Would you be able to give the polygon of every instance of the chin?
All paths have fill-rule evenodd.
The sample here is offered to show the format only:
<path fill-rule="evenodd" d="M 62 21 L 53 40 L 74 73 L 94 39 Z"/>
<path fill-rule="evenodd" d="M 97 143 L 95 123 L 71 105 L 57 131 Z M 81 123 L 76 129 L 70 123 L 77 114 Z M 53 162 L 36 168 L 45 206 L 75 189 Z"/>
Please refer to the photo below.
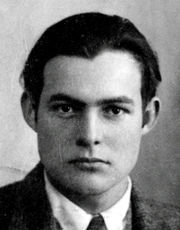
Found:
<path fill-rule="evenodd" d="M 105 180 L 101 178 L 92 179 L 92 178 L 87 179 L 87 177 L 85 180 L 81 180 L 79 181 L 75 180 L 74 183 L 68 186 L 74 193 L 78 193 L 84 195 L 99 195 L 106 192 L 107 191 L 111 188 L 113 187 L 112 181 Z"/>
<path fill-rule="evenodd" d="M 79 186 L 78 188 L 74 188 L 73 192 L 76 193 L 83 195 L 95 195 L 93 196 L 97 195 L 100 195 L 108 190 L 108 189 L 102 186 L 97 186 L 97 185 L 95 186 Z"/>

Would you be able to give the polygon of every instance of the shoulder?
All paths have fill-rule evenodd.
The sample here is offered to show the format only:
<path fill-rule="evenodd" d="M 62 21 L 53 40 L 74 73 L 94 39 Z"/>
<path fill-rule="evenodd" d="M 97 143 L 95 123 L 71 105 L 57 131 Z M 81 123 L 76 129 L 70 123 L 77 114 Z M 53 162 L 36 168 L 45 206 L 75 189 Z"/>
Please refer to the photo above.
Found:
<path fill-rule="evenodd" d="M 43 182 L 43 167 L 40 162 L 32 171 L 28 173 L 24 179 L 20 181 L 7 185 L 0 188 L 0 201 L 2 205 L 3 201 L 9 198 L 17 200 L 15 199 L 19 198 L 16 196 L 19 195 L 25 194 L 29 192 L 30 189 L 31 191 L 32 186 L 35 187 L 42 184 L 42 183 L 39 182 Z"/>
<path fill-rule="evenodd" d="M 18 182 L 16 183 L 2 187 L 1 189 L 0 187 L 0 226 L 4 226 L 5 230 L 7 228 L 5 227 L 10 221 L 12 216 L 19 204 L 19 198 L 22 196 L 18 193 L 20 193 L 22 186 L 23 182 Z"/>
<path fill-rule="evenodd" d="M 170 204 L 164 203 L 158 201 L 147 199 L 145 199 L 144 202 L 144 207 L 146 208 L 146 212 L 149 213 L 150 216 L 156 220 L 161 220 L 165 223 L 173 224 L 177 223 L 179 224 L 178 226 L 180 227 L 180 208 Z"/>
<path fill-rule="evenodd" d="M 146 229 L 171 229 L 175 230 L 180 228 L 180 208 L 175 206 L 150 199 L 143 198 L 143 196 L 137 190 L 133 188 L 132 193 L 131 201 L 132 203 L 132 210 L 134 214 L 136 217 L 136 222 L 137 220 L 142 224 L 140 225 L 148 226 L 150 227 Z"/>
<path fill-rule="evenodd" d="M 43 171 L 39 165 L 29 173 L 23 180 L 0 188 L 0 226 L 4 226 L 10 222 L 12 218 L 13 217 L 19 215 L 19 213 L 23 212 L 26 208 L 30 206 L 37 197 L 37 193 L 38 194 L 42 191 L 43 183 L 43 176 Z"/>
<path fill-rule="evenodd" d="M 20 181 L 4 186 L 0 188 L 0 206 L 2 207 L 6 206 L 10 206 L 12 202 L 13 204 L 18 198 L 21 192 L 23 193 L 23 191 L 25 187 L 26 186 L 24 186 L 26 182 L 25 183 L 25 179 L 21 180 L 23 181 Z"/>

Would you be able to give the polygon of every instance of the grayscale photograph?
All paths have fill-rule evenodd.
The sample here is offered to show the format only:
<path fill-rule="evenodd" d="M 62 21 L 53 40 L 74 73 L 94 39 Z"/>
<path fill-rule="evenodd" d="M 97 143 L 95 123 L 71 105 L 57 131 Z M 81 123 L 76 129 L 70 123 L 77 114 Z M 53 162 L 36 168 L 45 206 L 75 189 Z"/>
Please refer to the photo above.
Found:
<path fill-rule="evenodd" d="M 0 230 L 180 230 L 180 84 L 180 2 L 176 0 L 139 0 L 135 1 L 111 0 L 0 0 L 0 167 Z"/>

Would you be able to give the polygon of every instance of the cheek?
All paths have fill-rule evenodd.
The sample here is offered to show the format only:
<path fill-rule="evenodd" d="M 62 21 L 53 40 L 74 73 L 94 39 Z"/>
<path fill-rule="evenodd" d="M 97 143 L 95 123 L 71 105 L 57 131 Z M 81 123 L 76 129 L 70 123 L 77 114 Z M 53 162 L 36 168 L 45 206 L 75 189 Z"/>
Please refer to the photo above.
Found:
<path fill-rule="evenodd" d="M 130 124 L 125 124 L 127 125 L 117 125 L 113 127 L 111 127 L 109 132 L 106 132 L 106 141 L 113 149 L 113 147 L 118 148 L 128 147 L 128 146 L 130 142 L 132 146 L 133 145 L 137 142 L 140 142 L 138 141 L 141 136 L 141 126 L 140 124 L 135 126 Z"/>
<path fill-rule="evenodd" d="M 109 146 L 110 150 L 110 158 L 109 158 L 113 166 L 114 175 L 119 178 L 124 178 L 129 175 L 133 168 L 134 168 L 138 158 L 139 153 L 140 141 L 141 140 L 140 135 L 136 132 L 129 131 L 127 132 L 123 131 L 125 132 L 117 132 L 117 134 L 113 139 L 113 135 L 109 138 L 110 144 Z"/>
<path fill-rule="evenodd" d="M 37 128 L 38 128 L 37 133 L 38 131 L 38 138 L 39 152 L 42 157 L 46 156 L 46 158 L 50 159 L 55 158 L 59 159 L 61 162 L 64 158 L 68 157 L 69 153 L 71 152 L 70 149 L 73 144 L 72 142 L 73 140 L 72 135 L 73 137 L 73 128 L 68 127 L 61 123 L 61 124 L 46 119 L 40 121 Z"/>
<path fill-rule="evenodd" d="M 141 139 L 141 122 L 135 124 L 134 126 L 134 123 L 126 123 L 126 125 L 117 126 L 111 128 L 111 132 L 108 132 L 106 136 L 106 144 L 110 150 L 111 153 L 113 157 L 113 161 L 115 162 L 115 161 L 119 162 L 123 164 L 126 162 L 127 164 L 132 161 L 136 161 L 139 151 Z"/>

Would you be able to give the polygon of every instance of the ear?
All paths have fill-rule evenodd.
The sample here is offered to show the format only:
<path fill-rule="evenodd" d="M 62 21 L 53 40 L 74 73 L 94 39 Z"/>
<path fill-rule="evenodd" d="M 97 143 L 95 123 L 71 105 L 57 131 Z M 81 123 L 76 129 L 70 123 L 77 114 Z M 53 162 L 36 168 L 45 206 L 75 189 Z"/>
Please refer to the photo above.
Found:
<path fill-rule="evenodd" d="M 36 132 L 36 128 L 37 124 L 36 119 L 36 114 L 35 110 L 33 106 L 32 100 L 30 96 L 27 92 L 24 92 L 21 97 L 21 106 L 24 118 L 27 124 Z"/>
<path fill-rule="evenodd" d="M 156 124 L 160 109 L 160 101 L 158 97 L 153 97 L 146 107 L 144 112 L 143 113 L 143 121 L 142 134 L 144 135 L 148 133 L 155 125 Z"/>

